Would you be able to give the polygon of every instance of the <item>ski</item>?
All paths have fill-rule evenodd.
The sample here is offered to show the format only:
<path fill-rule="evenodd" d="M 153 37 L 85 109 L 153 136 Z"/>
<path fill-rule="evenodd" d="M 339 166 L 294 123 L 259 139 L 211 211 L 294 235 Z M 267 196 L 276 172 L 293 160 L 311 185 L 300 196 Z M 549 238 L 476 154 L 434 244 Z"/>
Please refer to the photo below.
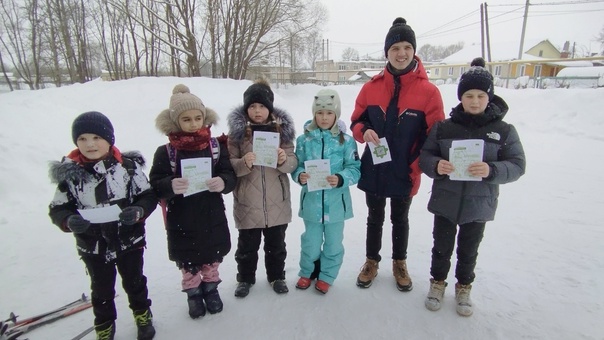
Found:
<path fill-rule="evenodd" d="M 9 318 L 4 321 L 6 323 L 11 322 L 13 328 L 21 325 L 30 323 L 34 321 L 38 320 L 51 314 L 59 312 L 76 305 L 87 302 L 88 299 L 84 293 L 82 293 L 81 297 L 74 301 L 57 308 L 53 310 L 46 312 L 30 317 L 22 319 L 18 319 L 18 315 L 15 315 L 14 312 L 11 312 Z"/>
<path fill-rule="evenodd" d="M 79 340 L 83 339 L 86 335 L 90 333 L 94 330 L 94 326 L 92 326 L 87 329 L 83 331 L 71 339 L 72 340 Z"/>
<path fill-rule="evenodd" d="M 19 331 L 25 333 L 44 325 L 49 324 L 58 320 L 77 313 L 92 307 L 92 303 L 88 300 L 70 306 L 64 309 L 46 315 L 33 321 L 16 326 L 10 327 L 7 332 L 8 335 L 12 334 Z"/>

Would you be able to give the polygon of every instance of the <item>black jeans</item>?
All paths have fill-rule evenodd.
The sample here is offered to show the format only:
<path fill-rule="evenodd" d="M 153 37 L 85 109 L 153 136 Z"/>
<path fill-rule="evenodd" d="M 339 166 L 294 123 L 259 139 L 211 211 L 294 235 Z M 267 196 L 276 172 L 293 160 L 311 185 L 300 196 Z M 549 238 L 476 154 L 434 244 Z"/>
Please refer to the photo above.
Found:
<path fill-rule="evenodd" d="M 412 200 L 411 196 L 403 198 L 390 198 L 391 213 L 390 218 L 392 225 L 392 259 L 397 260 L 402 260 L 407 258 L 407 252 L 409 232 L 409 211 Z M 386 197 L 382 197 L 366 193 L 366 204 L 368 208 L 366 245 L 366 257 L 377 261 L 381 261 L 380 251 L 382 246 L 382 233 L 385 216 L 385 211 Z"/>
<path fill-rule="evenodd" d="M 477 259 L 479 246 L 484 234 L 485 222 L 472 222 L 459 225 L 459 233 L 457 236 L 457 260 L 455 273 L 458 283 L 465 285 L 470 284 L 474 281 L 475 275 L 474 271 Z M 442 281 L 446 279 L 451 265 L 451 258 L 455 244 L 455 239 L 457 231 L 457 225 L 442 216 L 435 215 L 433 234 L 434 243 L 432 251 L 431 274 L 435 281 Z"/>
<path fill-rule="evenodd" d="M 243 229 L 239 229 L 238 242 L 235 257 L 238 272 L 237 277 L 237 282 L 247 282 L 253 284 L 256 282 L 256 273 L 258 258 L 258 251 L 260 246 L 262 235 L 264 235 L 264 247 L 266 272 L 268 281 L 272 282 L 279 279 L 285 279 L 285 260 L 287 255 L 285 239 L 287 224 L 267 228 Z"/>
<path fill-rule="evenodd" d="M 82 257 L 91 280 L 91 299 L 93 311 L 95 317 L 94 324 L 99 325 L 106 322 L 116 320 L 117 314 L 114 299 L 115 295 L 116 267 L 122 279 L 122 286 L 128 297 L 130 310 L 134 311 L 145 310 L 149 308 L 152 302 L 148 298 L 147 279 L 143 274 L 143 254 L 144 250 L 141 248 L 121 254 L 116 260 L 107 263 L 104 259 L 94 257 Z"/>

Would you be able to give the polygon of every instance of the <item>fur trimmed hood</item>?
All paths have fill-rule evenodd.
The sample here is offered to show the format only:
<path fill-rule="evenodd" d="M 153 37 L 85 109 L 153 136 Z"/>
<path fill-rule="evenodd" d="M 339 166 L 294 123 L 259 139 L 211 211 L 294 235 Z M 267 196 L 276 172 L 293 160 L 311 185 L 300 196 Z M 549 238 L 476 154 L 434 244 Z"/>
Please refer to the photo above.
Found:
<path fill-rule="evenodd" d="M 173 133 L 181 132 L 182 130 L 175 121 L 170 118 L 170 109 L 165 109 L 157 116 L 155 121 L 157 129 L 161 132 L 166 135 Z M 219 118 L 217 113 L 212 109 L 208 107 L 205 107 L 204 125 L 210 127 L 218 122 Z"/>
<path fill-rule="evenodd" d="M 73 182 L 81 180 L 88 182 L 94 180 L 93 175 L 87 171 L 80 164 L 65 156 L 61 161 L 51 161 L 49 164 L 49 177 L 52 183 Z M 140 165 L 140 167 L 144 167 L 145 161 L 141 153 L 137 151 L 129 151 L 121 153 L 123 158 L 127 158 Z M 103 161 L 105 161 L 112 165 L 118 162 L 114 157 L 110 157 Z"/>
<path fill-rule="evenodd" d="M 227 117 L 227 122 L 229 130 L 229 138 L 239 144 L 245 138 L 247 126 L 251 124 L 246 111 L 242 105 L 233 110 Z M 279 108 L 275 107 L 272 113 L 276 123 L 280 125 L 281 131 L 281 143 L 293 143 L 296 137 L 294 122 L 292 117 L 285 111 Z"/>

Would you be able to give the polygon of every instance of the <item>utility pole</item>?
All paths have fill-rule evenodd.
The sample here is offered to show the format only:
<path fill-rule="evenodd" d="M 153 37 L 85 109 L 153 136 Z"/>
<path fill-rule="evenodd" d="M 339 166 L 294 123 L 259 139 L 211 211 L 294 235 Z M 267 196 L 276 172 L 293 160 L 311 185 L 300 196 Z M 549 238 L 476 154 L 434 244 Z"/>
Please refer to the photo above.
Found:
<path fill-rule="evenodd" d="M 524 40 L 525 35 L 527 20 L 528 18 L 529 0 L 526 0 L 523 23 L 521 37 L 519 50 L 517 59 L 520 60 L 522 59 Z"/>
<path fill-rule="evenodd" d="M 485 58 L 485 36 L 484 31 L 485 33 L 484 10 L 484 5 L 487 3 L 481 3 L 480 5 L 481 29 L 481 56 L 484 60 Z"/>
<path fill-rule="evenodd" d="M 491 54 L 490 37 L 489 24 L 488 13 L 487 4 L 485 1 L 484 6 L 485 23 L 486 31 L 487 51 L 488 58 L 487 61 L 490 62 L 492 61 Z"/>

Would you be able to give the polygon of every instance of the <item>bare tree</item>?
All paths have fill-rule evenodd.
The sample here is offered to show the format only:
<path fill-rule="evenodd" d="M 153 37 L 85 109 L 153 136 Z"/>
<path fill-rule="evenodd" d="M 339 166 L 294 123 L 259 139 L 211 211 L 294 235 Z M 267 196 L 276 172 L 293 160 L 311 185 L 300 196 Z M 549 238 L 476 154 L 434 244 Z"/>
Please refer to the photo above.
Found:
<path fill-rule="evenodd" d="M 303 37 L 310 35 L 324 18 L 324 11 L 315 10 L 320 6 L 316 0 L 209 0 L 208 13 L 216 13 L 212 20 L 217 28 L 209 31 L 210 35 L 209 41 L 219 47 L 215 49 L 215 55 L 211 55 L 209 59 L 216 59 L 222 67 L 222 77 L 239 79 L 244 78 L 250 65 L 272 57 L 280 53 L 282 58 L 284 54 L 288 55 L 290 67 L 294 58 L 294 54 L 303 43 Z M 284 53 L 283 47 L 287 47 L 289 52 Z"/>
<path fill-rule="evenodd" d="M 316 61 L 322 57 L 322 37 L 319 31 L 312 31 L 309 35 L 302 39 L 302 43 L 304 47 L 301 53 L 301 59 L 303 59 L 307 65 L 308 68 L 315 70 L 315 65 Z"/>
<path fill-rule="evenodd" d="M 600 41 L 600 54 L 603 55 L 604 55 L 604 27 L 603 27 L 596 38 L 599 43 Z"/>
<path fill-rule="evenodd" d="M 356 49 L 349 47 L 348 47 L 344 49 L 342 53 L 342 60 L 346 61 L 355 60 L 359 60 L 359 53 Z"/>
<path fill-rule="evenodd" d="M 463 48 L 464 44 L 462 41 L 457 43 L 446 46 L 441 45 L 435 46 L 428 44 L 422 46 L 418 49 L 417 53 L 423 60 L 428 61 L 436 61 L 441 60 L 452 54 L 457 52 Z"/>
<path fill-rule="evenodd" d="M 37 55 L 39 51 L 34 50 L 39 46 L 37 32 L 37 27 L 32 29 L 32 23 L 35 27 L 36 22 L 31 22 L 38 13 L 31 9 L 32 2 L 27 2 L 21 9 L 15 1 L 0 1 L 0 22 L 2 22 L 3 28 L 5 34 L 0 35 L 0 42 L 5 50 L 13 66 L 14 70 L 21 79 L 28 85 L 30 89 L 38 89 L 40 80 L 39 68 L 33 60 L 33 55 Z"/>

